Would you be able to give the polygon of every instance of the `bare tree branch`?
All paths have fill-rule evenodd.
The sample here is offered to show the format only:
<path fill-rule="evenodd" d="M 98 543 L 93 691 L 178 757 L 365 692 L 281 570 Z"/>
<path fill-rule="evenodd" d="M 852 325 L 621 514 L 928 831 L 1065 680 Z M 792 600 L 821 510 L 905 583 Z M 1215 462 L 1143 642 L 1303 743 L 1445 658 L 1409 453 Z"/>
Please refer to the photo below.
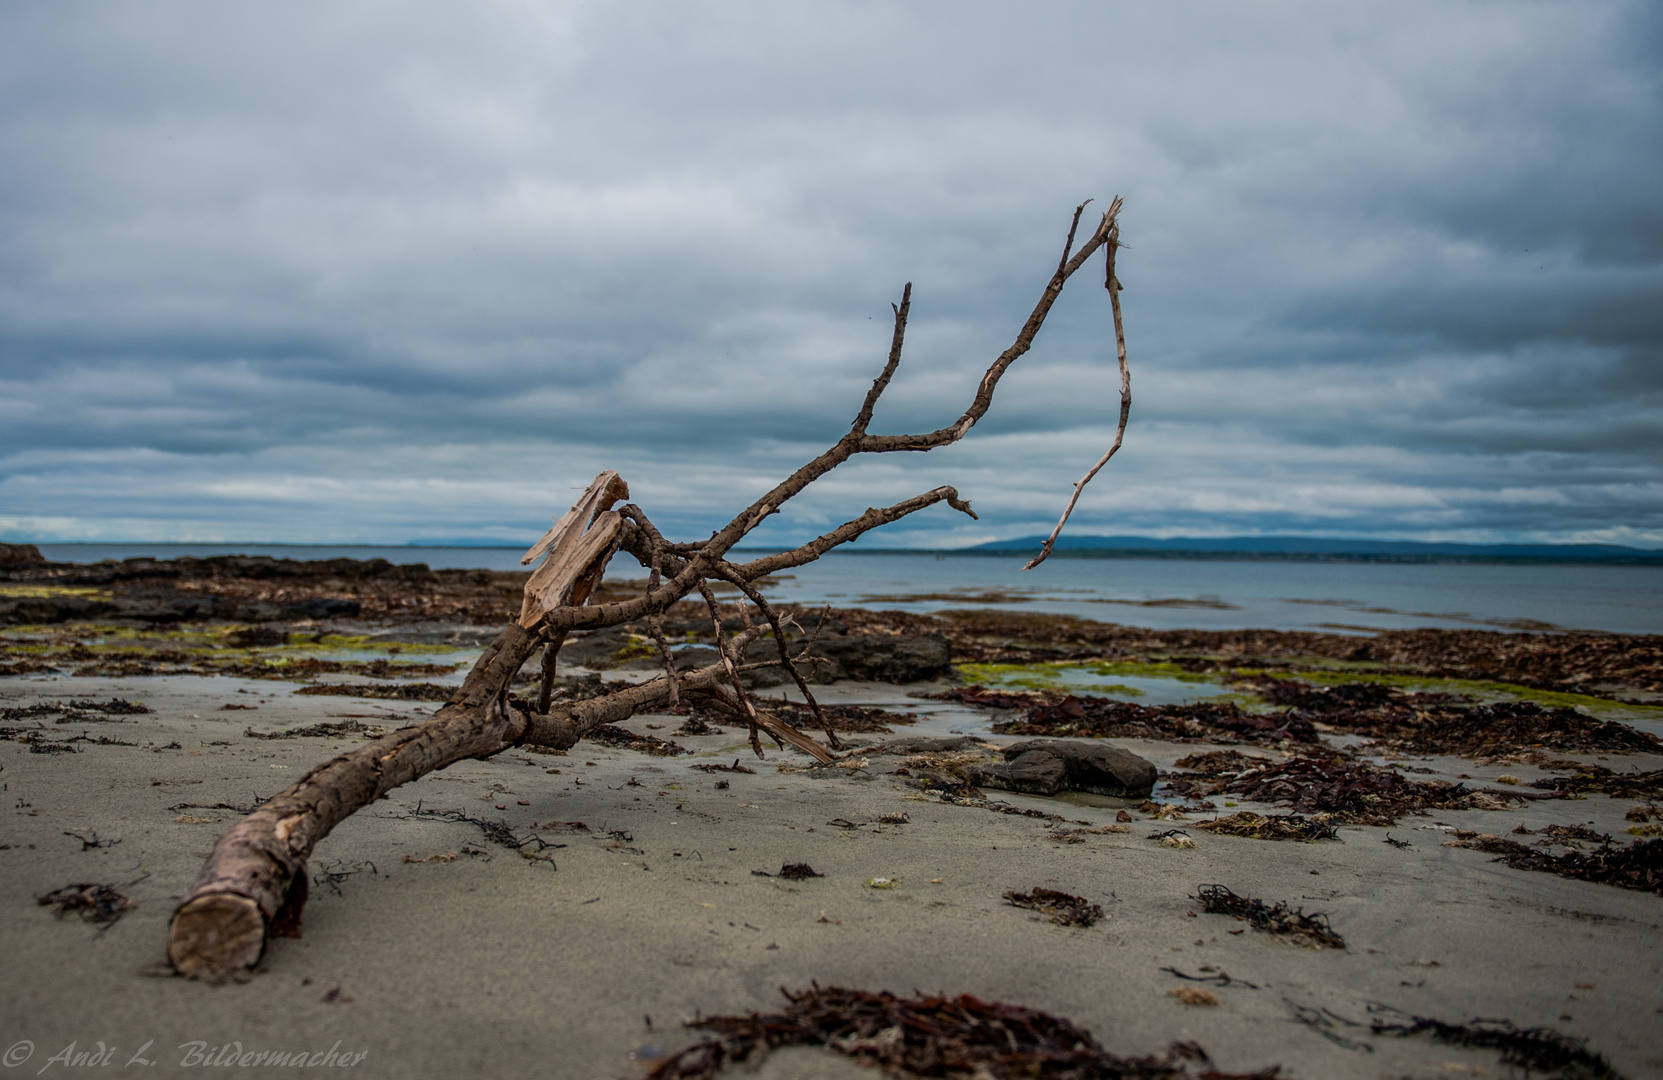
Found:
<path fill-rule="evenodd" d="M 726 558 L 737 543 L 806 487 L 857 454 L 929 450 L 959 440 L 986 414 L 1002 375 L 1028 351 L 1065 283 L 1097 249 L 1104 246 L 1122 381 L 1122 411 L 1114 447 L 1078 485 L 1047 552 L 1085 486 L 1120 445 L 1131 401 L 1114 263 L 1121 201 L 1118 197 L 1078 252 L 1073 247 L 1085 203 L 1075 210 L 1059 266 L 1013 342 L 985 371 L 969 406 L 953 425 L 920 435 L 869 435 L 867 427 L 900 362 L 911 298 L 910 283 L 894 308 L 895 324 L 889 357 L 847 433 L 701 542 L 669 543 L 635 505 L 612 509 L 629 491 L 615 472 L 602 473 L 523 560 L 544 559 L 527 583 L 522 611 L 485 649 L 454 695 L 434 716 L 327 761 L 249 814 L 220 839 L 170 922 L 168 952 L 177 970 L 193 977 L 222 978 L 257 961 L 274 926 L 297 924 L 305 898 L 305 864 L 317 844 L 345 817 L 397 787 L 447 765 L 524 743 L 567 748 L 595 728 L 698 689 L 730 701 L 717 684 L 724 679 L 734 684 L 733 711 L 749 719 L 753 747 L 760 753 L 759 729 L 827 764 L 834 759 L 826 748 L 766 710 L 759 710 L 742 688 L 740 672 L 777 663 L 744 664 L 744 650 L 765 631 L 755 625 L 729 638 L 709 580 L 726 578 L 756 603 L 773 632 L 780 657 L 817 713 L 822 713 L 794 664 L 811 657 L 825 614 L 800 657 L 788 654 L 780 618 L 750 584 L 766 573 L 807 563 L 867 532 L 940 502 L 975 518 L 969 504 L 946 486 L 859 517 L 794 550 L 734 565 Z M 550 701 L 558 651 L 568 631 L 616 626 L 645 619 L 667 664 L 664 675 L 586 701 L 556 704 Z M 690 672 L 677 672 L 658 617 L 697 590 L 710 608 L 721 662 Z M 625 550 L 652 570 L 644 596 L 591 606 L 588 601 L 614 553 Z M 535 708 L 511 697 L 508 691 L 522 667 L 539 648 L 544 649 L 543 682 Z"/>
<path fill-rule="evenodd" d="M 1084 489 L 1121 447 L 1129 416 L 1131 404 L 1130 381 L 1119 297 L 1120 285 L 1115 275 L 1115 254 L 1119 244 L 1117 223 L 1112 229 L 1105 244 L 1105 288 L 1110 296 L 1121 389 L 1119 416 L 1115 436 L 1108 450 L 1074 486 L 1072 495 L 1060 519 L 1044 543 L 1039 554 L 1021 568 L 1025 571 L 1036 567 L 1046 560 L 1062 530 L 1072 513 Z M 1121 200 L 1116 196 L 1109 215 L 1117 215 Z"/>

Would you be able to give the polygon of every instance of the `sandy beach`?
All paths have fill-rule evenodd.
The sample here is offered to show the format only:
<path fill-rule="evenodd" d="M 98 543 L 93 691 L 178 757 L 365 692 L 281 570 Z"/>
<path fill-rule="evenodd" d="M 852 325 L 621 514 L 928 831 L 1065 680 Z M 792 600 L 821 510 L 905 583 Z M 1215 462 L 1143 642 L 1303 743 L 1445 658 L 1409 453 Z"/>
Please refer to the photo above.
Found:
<path fill-rule="evenodd" d="M 37 1076 L 97 1050 L 108 1067 L 154 1061 L 152 1076 L 183 1074 L 237 1054 L 302 1051 L 372 1076 L 636 1077 L 646 1061 L 696 1040 L 684 1020 L 782 1006 L 779 990 L 821 986 L 978 996 L 1066 1016 L 1117 1055 L 1156 1054 L 1175 1041 L 1194 1040 L 1227 1072 L 1281 1066 L 1288 1077 L 1506 1076 L 1495 1052 L 1369 1034 L 1370 1005 L 1456 1022 L 1485 1016 L 1584 1038 L 1625 1077 L 1663 1076 L 1663 902 L 1654 894 L 1507 868 L 1483 852 L 1443 846 L 1457 829 L 1492 835 L 1562 823 L 1620 836 L 1631 801 L 1600 796 L 1408 817 L 1394 827 L 1341 827 L 1338 842 L 1277 842 L 1192 831 L 1193 849 L 1149 838 L 1184 823 L 1155 820 L 1128 800 L 987 793 L 997 803 L 1041 816 L 933 800 L 895 772 L 903 758 L 873 751 L 889 735 L 854 736 L 856 754 L 825 770 L 794 750 L 752 758 L 740 731 L 674 739 L 693 753 L 667 757 L 585 742 L 566 755 L 513 751 L 432 774 L 346 821 L 317 851 L 302 938 L 275 939 L 250 979 L 217 987 L 173 977 L 164 958 L 167 919 L 218 835 L 249 805 L 360 737 L 251 738 L 319 723 L 400 726 L 437 706 L 295 694 L 293 684 L 223 677 L 69 678 L 36 675 L 0 681 L 4 706 L 116 698 L 143 702 L 152 712 L 52 731 L 118 742 L 39 754 L 21 741 L 0 745 L 8 813 L 3 846 L 6 1073 Z M 906 738 L 969 732 L 994 746 L 986 712 L 910 696 L 942 686 L 843 682 L 822 689 L 825 700 L 920 712 Z M 1344 949 L 1301 948 L 1197 907 L 1198 885 L 1326 914 Z M 111 883 L 138 905 L 106 929 L 52 914 L 35 898 L 83 881 Z M 1100 904 L 1103 919 L 1090 927 L 1061 927 L 1001 897 L 1041 886 Z M 762 1065 L 762 1076 L 871 1076 L 846 1056 L 793 1048 Z M 1532 766 L 1431 757 L 1414 763 L 1440 777 L 1536 779 Z M 1165 771 L 1206 744 L 1118 740 Z M 664 737 L 682 717 L 637 715 L 627 728 Z M 523 846 L 500 844 L 471 819 L 504 823 Z M 1655 771 L 1663 759 L 1637 753 L 1616 767 Z M 1173 991 L 1204 988 L 1217 1004 L 1184 1004 Z M 822 876 L 788 881 L 779 870 L 804 862 Z M 753 772 L 699 770 L 737 762 Z"/>

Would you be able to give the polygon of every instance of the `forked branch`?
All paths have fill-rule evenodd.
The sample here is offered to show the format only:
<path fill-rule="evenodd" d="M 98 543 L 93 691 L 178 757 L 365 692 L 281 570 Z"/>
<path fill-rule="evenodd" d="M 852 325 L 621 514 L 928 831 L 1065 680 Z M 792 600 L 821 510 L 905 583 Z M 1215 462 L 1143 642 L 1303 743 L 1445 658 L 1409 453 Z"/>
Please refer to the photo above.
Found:
<path fill-rule="evenodd" d="M 814 641 L 793 658 L 781 619 L 754 584 L 766 574 L 808 563 L 870 531 L 941 502 L 974 518 L 970 505 L 946 485 L 862 515 L 791 551 L 734 564 L 727 558 L 734 546 L 809 485 L 857 454 L 926 451 L 958 441 L 987 413 L 1001 377 L 1030 347 L 1065 284 L 1098 249 L 1106 247 L 1107 274 L 1122 381 L 1122 407 L 1114 446 L 1081 482 L 1044 551 L 1048 553 L 1083 488 L 1119 447 L 1131 402 L 1114 264 L 1121 201 L 1117 197 L 1078 251 L 1073 248 L 1085 203 L 1075 210 L 1059 264 L 1013 342 L 986 369 L 966 410 L 950 425 L 923 434 L 873 435 L 868 430 L 879 401 L 899 368 L 912 296 L 910 283 L 896 306 L 890 354 L 846 434 L 701 542 L 670 542 L 634 504 L 612 509 L 629 491 L 616 472 L 603 472 L 522 561 L 543 560 L 525 586 L 521 613 L 486 649 L 449 702 L 428 720 L 395 731 L 322 764 L 244 818 L 219 840 L 170 922 L 168 953 L 178 972 L 218 980 L 257 962 L 271 933 L 298 926 L 305 899 L 306 864 L 317 844 L 342 820 L 400 785 L 464 759 L 488 757 L 518 744 L 570 748 L 596 727 L 699 691 L 718 696 L 749 721 L 754 750 L 761 755 L 760 730 L 824 763 L 834 760 L 828 749 L 753 702 L 742 686 L 742 671 L 783 664 L 836 744 L 835 735 L 795 664 L 811 655 Z M 665 663 L 664 675 L 583 702 L 553 703 L 551 696 L 559 645 L 569 631 L 616 626 L 644 619 Z M 658 618 L 696 592 L 710 609 L 721 661 L 694 671 L 678 672 Z M 615 552 L 625 551 L 651 570 L 645 594 L 621 602 L 587 603 Z M 709 582 L 730 582 L 757 607 L 767 623 L 728 636 Z M 544 651 L 543 682 L 534 704 L 514 698 L 509 691 L 521 669 L 540 648 Z M 771 631 L 778 659 L 746 663 L 746 647 Z M 732 684 L 732 699 L 718 687 L 721 682 Z"/>

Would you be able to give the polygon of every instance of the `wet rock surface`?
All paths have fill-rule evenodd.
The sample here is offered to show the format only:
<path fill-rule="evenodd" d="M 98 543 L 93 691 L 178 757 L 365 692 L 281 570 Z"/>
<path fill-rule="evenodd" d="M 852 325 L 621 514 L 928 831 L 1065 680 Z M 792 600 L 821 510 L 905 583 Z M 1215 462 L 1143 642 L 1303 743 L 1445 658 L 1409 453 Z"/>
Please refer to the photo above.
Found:
<path fill-rule="evenodd" d="M 1080 791 L 1118 798 L 1147 798 L 1153 790 L 1157 777 L 1157 769 L 1152 763 L 1124 749 L 1104 744 L 1081 744 L 1061 740 L 1041 739 L 1018 742 L 1003 749 L 1005 764 L 988 767 L 977 774 L 980 786 L 1043 795 L 1053 795 L 1065 790 Z"/>

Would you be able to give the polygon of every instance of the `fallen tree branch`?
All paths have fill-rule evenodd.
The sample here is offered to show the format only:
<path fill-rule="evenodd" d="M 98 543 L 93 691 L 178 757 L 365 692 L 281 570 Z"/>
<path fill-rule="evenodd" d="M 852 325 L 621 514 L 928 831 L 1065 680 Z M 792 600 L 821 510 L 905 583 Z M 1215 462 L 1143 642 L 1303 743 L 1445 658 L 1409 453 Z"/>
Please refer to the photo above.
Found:
<path fill-rule="evenodd" d="M 543 560 L 526 584 L 520 615 L 487 647 L 450 700 L 432 718 L 382 737 L 309 770 L 296 784 L 262 804 L 221 837 L 170 922 L 168 954 L 178 972 L 217 981 L 257 962 L 269 936 L 297 929 L 306 896 L 306 863 L 318 843 L 346 817 L 405 783 L 465 759 L 485 758 L 522 743 L 568 749 L 600 725 L 614 723 L 694 691 L 710 693 L 750 722 L 753 750 L 761 756 L 760 730 L 826 764 L 834 759 L 827 748 L 750 700 L 739 677 L 743 671 L 778 665 L 788 670 L 821 720 L 825 719 L 795 664 L 811 658 L 814 640 L 796 658 L 790 655 L 781 620 L 753 584 L 766 574 L 807 563 L 869 531 L 941 502 L 974 518 L 970 505 L 947 485 L 862 515 L 791 551 L 736 564 L 726 558 L 733 547 L 809 485 L 857 454 L 926 451 L 958 441 L 986 414 L 1002 375 L 1028 350 L 1065 283 L 1098 249 L 1105 247 L 1123 390 L 1121 432 L 1130 404 L 1113 257 L 1118 241 L 1118 197 L 1077 252 L 1073 246 L 1084 204 L 1075 213 L 1058 266 L 1012 344 L 985 370 L 968 407 L 952 424 L 923 434 L 873 435 L 868 432 L 878 402 L 899 367 L 912 296 L 909 282 L 896 306 L 890 355 L 846 434 L 701 542 L 669 543 L 636 505 L 611 508 L 630 494 L 616 472 L 603 472 L 521 561 Z M 551 700 L 559 649 L 569 631 L 617 626 L 644 620 L 665 662 L 664 675 L 584 701 L 555 705 Z M 658 617 L 697 591 L 710 609 L 721 662 L 689 672 L 677 672 Z M 588 604 L 614 553 L 625 551 L 651 570 L 647 592 L 630 600 Z M 730 638 L 725 632 L 710 580 L 726 580 L 757 605 L 768 626 L 750 626 Z M 510 697 L 509 689 L 524 664 L 542 648 L 542 680 L 535 706 Z M 779 659 L 747 664 L 744 649 L 771 630 Z M 1076 487 L 1075 499 L 1109 455 Z M 732 700 L 718 687 L 725 680 L 734 686 Z"/>

